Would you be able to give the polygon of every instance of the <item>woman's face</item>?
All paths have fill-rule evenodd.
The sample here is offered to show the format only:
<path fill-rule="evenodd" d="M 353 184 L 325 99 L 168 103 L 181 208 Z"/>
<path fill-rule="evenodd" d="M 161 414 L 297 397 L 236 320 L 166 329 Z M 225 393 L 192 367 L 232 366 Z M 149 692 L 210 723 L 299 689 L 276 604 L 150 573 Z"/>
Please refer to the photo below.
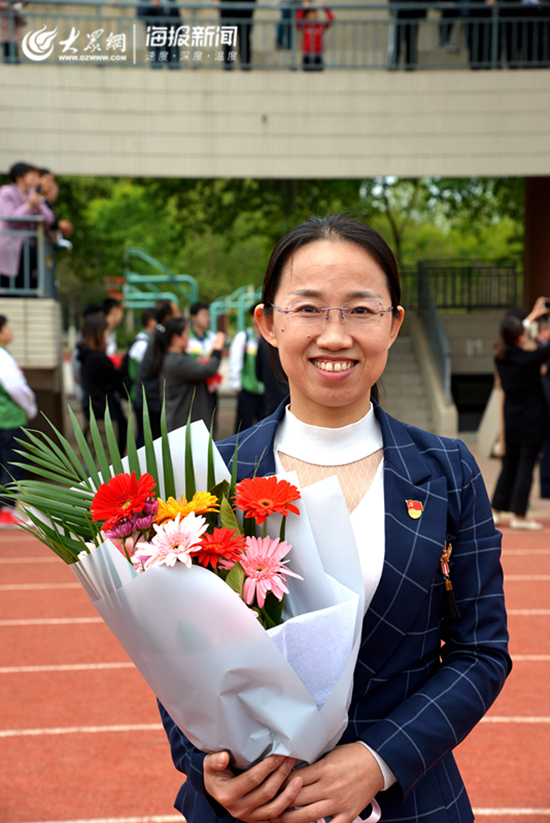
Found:
<path fill-rule="evenodd" d="M 274 309 L 272 316 L 263 314 L 261 305 L 257 310 L 257 317 L 262 333 L 266 340 L 278 349 L 282 366 L 289 380 L 292 412 L 301 420 L 316 426 L 335 427 L 347 425 L 360 419 L 367 413 L 370 405 L 370 389 L 382 374 L 386 363 L 388 350 L 396 338 L 404 316 L 404 310 L 400 308 L 398 317 L 389 311 L 380 315 L 377 323 L 370 325 L 358 325 L 342 320 L 339 312 L 331 311 L 328 319 L 313 325 L 302 326 L 289 323 L 286 315 Z M 306 298 L 321 307 L 338 307 L 375 297 L 386 308 L 392 305 L 384 271 L 361 247 L 346 241 L 318 240 L 298 250 L 285 266 L 273 303 L 284 310 L 293 302 Z"/>

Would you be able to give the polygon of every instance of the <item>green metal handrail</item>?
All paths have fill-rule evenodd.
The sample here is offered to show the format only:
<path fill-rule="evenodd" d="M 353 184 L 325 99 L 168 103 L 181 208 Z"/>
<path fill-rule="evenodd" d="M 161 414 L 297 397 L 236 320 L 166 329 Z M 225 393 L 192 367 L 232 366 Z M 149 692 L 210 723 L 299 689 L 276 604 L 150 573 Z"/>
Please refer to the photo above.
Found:
<path fill-rule="evenodd" d="M 222 296 L 213 301 L 210 306 L 211 327 L 214 331 L 217 326 L 217 318 L 223 315 L 228 314 L 233 310 L 236 311 L 237 319 L 237 331 L 243 330 L 246 326 L 250 307 L 260 301 L 261 297 L 261 288 L 256 288 L 252 285 L 241 286 L 229 295 Z"/>
<path fill-rule="evenodd" d="M 153 301 L 168 299 L 178 303 L 182 300 L 190 305 L 199 300 L 199 288 L 197 280 L 191 275 L 175 273 L 169 268 L 140 247 L 126 246 L 124 250 L 124 274 L 126 281 L 123 288 L 127 308 L 145 308 L 150 306 Z M 131 270 L 130 266 L 132 259 L 140 259 L 161 274 L 154 274 L 150 273 L 142 274 Z M 160 288 L 158 284 L 173 287 L 173 291 Z"/>

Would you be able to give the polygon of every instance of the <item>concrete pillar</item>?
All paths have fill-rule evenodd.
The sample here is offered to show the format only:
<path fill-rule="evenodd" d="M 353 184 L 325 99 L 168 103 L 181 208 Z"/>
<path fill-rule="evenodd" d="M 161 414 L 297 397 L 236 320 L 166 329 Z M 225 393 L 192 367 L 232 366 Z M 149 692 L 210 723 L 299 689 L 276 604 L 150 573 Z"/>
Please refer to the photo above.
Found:
<path fill-rule="evenodd" d="M 528 177 L 525 181 L 525 219 L 524 242 L 524 295 L 525 307 L 530 309 L 538 296 L 544 295 L 550 297 L 550 177 Z"/>

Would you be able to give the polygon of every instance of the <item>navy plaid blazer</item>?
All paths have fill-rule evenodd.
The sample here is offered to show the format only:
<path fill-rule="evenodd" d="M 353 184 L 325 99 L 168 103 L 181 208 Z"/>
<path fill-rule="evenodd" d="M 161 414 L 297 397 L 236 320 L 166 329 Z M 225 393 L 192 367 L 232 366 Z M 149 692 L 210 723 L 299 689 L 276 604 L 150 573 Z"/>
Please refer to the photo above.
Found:
<path fill-rule="evenodd" d="M 485 485 L 474 459 L 463 443 L 434 435 L 396 421 L 374 405 L 384 441 L 385 557 L 381 579 L 364 621 L 347 728 L 340 742 L 364 741 L 382 756 L 394 773 L 398 782 L 376 797 L 382 809 L 382 822 L 465 823 L 473 819 L 471 807 L 451 750 L 470 732 L 498 696 L 511 667 L 500 561 L 500 533 L 495 530 Z M 202 775 L 203 754 L 190 744 L 161 706 L 161 714 L 171 744 L 174 764 L 188 776 L 174 804 L 190 823 L 212 823 L 235 820 L 206 798 Z M 273 442 L 277 426 L 284 413 L 284 402 L 274 414 L 239 435 L 238 478 L 275 473 Z M 444 584 L 440 562 L 445 540 L 452 541 L 451 577 L 461 614 L 460 618 L 441 619 Z M 223 458 L 231 468 L 235 437 L 217 444 Z M 421 501 L 424 510 L 417 520 L 409 516 L 406 500 Z"/>

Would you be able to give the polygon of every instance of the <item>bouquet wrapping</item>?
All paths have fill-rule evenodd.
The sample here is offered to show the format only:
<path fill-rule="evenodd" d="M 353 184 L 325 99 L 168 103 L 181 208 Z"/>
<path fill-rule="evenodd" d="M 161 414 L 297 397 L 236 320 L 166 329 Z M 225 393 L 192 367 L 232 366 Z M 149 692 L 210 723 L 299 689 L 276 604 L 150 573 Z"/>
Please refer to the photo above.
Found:
<path fill-rule="evenodd" d="M 304 762 L 312 762 L 335 745 L 345 729 L 363 614 L 362 580 L 351 523 L 337 480 L 330 478 L 302 491 L 299 515 L 288 515 L 285 538 L 292 544 L 292 568 L 305 579 L 289 579 L 282 624 L 266 632 L 253 613 L 220 578 L 200 566 L 155 566 L 140 575 L 109 540 L 71 567 L 96 608 L 179 728 L 200 751 L 229 750 L 236 768 L 244 769 L 270 754 L 290 755 Z M 201 422 L 190 424 L 197 486 L 206 486 L 206 467 L 196 455 L 206 454 L 209 433 Z M 177 491 L 184 491 L 185 429 L 169 434 Z M 230 477 L 217 451 L 214 460 L 217 482 Z M 267 533 L 278 535 L 280 516 L 274 515 L 267 520 Z M 163 461 L 160 441 L 155 442 L 157 462 Z"/>

